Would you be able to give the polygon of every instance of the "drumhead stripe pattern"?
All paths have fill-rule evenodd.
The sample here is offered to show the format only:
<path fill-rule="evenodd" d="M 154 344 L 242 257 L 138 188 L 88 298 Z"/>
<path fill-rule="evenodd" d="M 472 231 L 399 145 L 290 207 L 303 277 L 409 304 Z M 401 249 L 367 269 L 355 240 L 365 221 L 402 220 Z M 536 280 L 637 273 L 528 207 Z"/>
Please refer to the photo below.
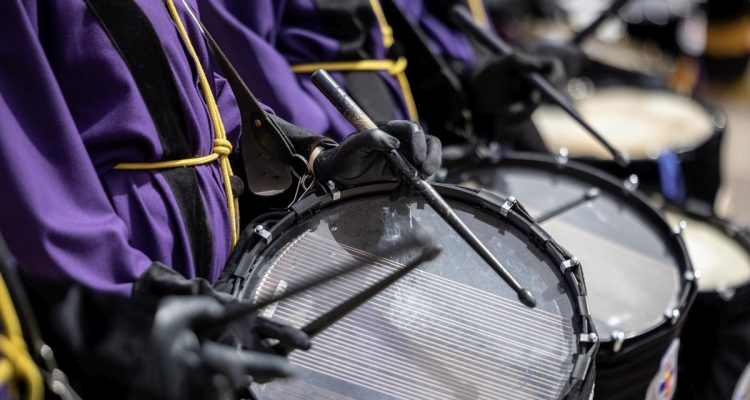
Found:
<path fill-rule="evenodd" d="M 257 301 L 358 260 L 370 266 L 265 309 L 266 316 L 300 327 L 396 269 L 411 257 L 405 254 L 387 259 L 376 255 L 415 227 L 438 233 L 434 243 L 449 250 L 432 262 L 426 263 L 314 338 L 311 351 L 291 353 L 290 360 L 302 369 L 303 375 L 290 381 L 253 386 L 253 393 L 256 399 L 307 399 L 311 398 L 372 400 L 449 398 L 456 399 L 569 399 L 588 398 L 593 374 L 589 373 L 598 341 L 588 310 L 585 287 L 577 262 L 533 222 L 520 204 L 483 193 L 439 184 L 438 189 L 506 266 L 523 274 L 523 283 L 534 290 L 540 302 L 535 310 L 525 307 L 469 247 L 451 231 L 430 207 L 417 198 L 388 199 L 394 184 L 349 189 L 339 193 L 315 195 L 304 199 L 285 216 L 275 215 L 254 230 L 259 233 L 246 244 L 227 284 L 237 296 Z"/>
<path fill-rule="evenodd" d="M 435 366 L 426 364 L 415 370 L 403 354 L 410 351 L 409 344 L 429 350 L 426 355 L 433 361 L 452 365 L 449 372 L 458 380 L 481 378 L 475 386 L 497 392 L 504 391 L 512 398 L 528 392 L 512 390 L 531 373 L 538 377 L 547 377 L 551 381 L 539 383 L 533 395 L 556 397 L 569 371 L 560 366 L 570 362 L 567 356 L 573 351 L 572 343 L 561 340 L 551 343 L 549 338 L 555 338 L 561 329 L 569 338 L 573 331 L 571 323 L 544 311 L 536 312 L 513 300 L 478 292 L 466 285 L 460 285 L 424 271 L 415 271 L 408 279 L 412 283 L 400 282 L 371 300 L 366 307 L 341 321 L 337 326 L 320 335 L 320 344 L 311 352 L 293 354 L 291 358 L 296 364 L 314 370 L 323 370 L 344 380 L 352 380 L 376 390 L 397 395 L 408 395 L 409 384 L 400 385 L 407 391 L 400 393 L 395 390 L 397 379 L 389 378 L 387 371 L 399 371 L 400 380 L 418 379 L 422 387 L 445 373 Z M 277 307 L 274 316 L 299 328 L 312 320 L 320 305 L 335 306 L 403 265 L 362 252 L 361 256 L 374 267 L 366 273 L 354 273 L 344 279 L 338 279 L 334 288 L 326 285 L 284 303 L 283 307 Z M 312 233 L 300 237 L 271 268 L 281 265 L 291 267 L 287 260 L 305 260 L 309 268 L 305 271 L 294 271 L 290 268 L 280 268 L 286 272 L 274 276 L 295 287 L 332 267 L 340 268 L 351 261 L 349 254 L 336 253 L 339 247 Z M 377 326 L 364 327 L 366 322 L 389 312 L 409 316 L 408 325 L 399 326 L 399 336 L 391 336 L 391 346 L 399 351 L 375 345 L 368 354 L 357 348 L 358 341 L 376 331 L 383 335 L 389 335 L 388 331 Z M 359 363 L 367 363 L 369 368 L 381 369 L 388 380 L 388 387 L 368 384 L 368 380 L 348 372 L 357 369 Z M 466 317 L 462 320 L 450 320 L 437 313 L 422 315 L 409 313 L 412 308 L 424 310 L 427 302 L 433 305 L 432 310 L 451 310 Z M 476 347 L 463 348 L 463 353 L 446 357 L 450 349 L 461 348 L 463 336 L 451 333 L 468 331 L 476 335 L 470 339 Z M 411 290 L 409 304 L 394 303 L 389 300 L 394 292 Z M 487 364 L 497 364 L 495 369 L 477 370 L 469 362 L 476 357 L 487 358 Z M 493 343 L 503 343 L 504 354 L 485 355 L 480 349 L 491 347 Z M 268 283 L 257 292 L 256 301 L 274 294 L 276 288 Z M 487 384 L 494 375 L 505 376 L 496 384 Z M 494 329 L 507 332 L 506 336 L 495 335 Z M 510 336 L 522 329 L 526 332 L 523 336 Z M 483 329 L 482 324 L 492 324 L 493 330 Z M 429 330 L 429 326 L 441 326 L 440 331 Z M 434 333 L 439 339 L 427 337 L 425 333 Z M 315 298 L 316 305 L 309 304 L 310 298 Z M 410 343 L 400 344 L 406 337 Z M 451 299 L 462 299 L 461 304 Z"/>

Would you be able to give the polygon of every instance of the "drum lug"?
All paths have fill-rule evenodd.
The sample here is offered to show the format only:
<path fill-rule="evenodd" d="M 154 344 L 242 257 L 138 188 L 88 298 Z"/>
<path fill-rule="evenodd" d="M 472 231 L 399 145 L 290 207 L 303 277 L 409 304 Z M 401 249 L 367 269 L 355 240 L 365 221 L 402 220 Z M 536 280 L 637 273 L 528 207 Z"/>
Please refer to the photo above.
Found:
<path fill-rule="evenodd" d="M 673 229 L 673 233 L 676 235 L 681 235 L 684 230 L 687 229 L 687 223 L 685 220 L 681 220 Z"/>
<path fill-rule="evenodd" d="M 616 330 L 611 332 L 611 336 L 613 343 L 613 352 L 618 353 L 621 349 L 625 339 L 625 334 L 621 331 Z"/>
<path fill-rule="evenodd" d="M 669 310 L 665 315 L 667 319 L 668 318 L 671 324 L 674 325 L 676 324 L 681 314 L 681 313 L 679 309 L 671 309 L 673 310 Z"/>
<path fill-rule="evenodd" d="M 501 207 L 500 212 L 503 217 L 507 217 L 508 213 L 516 206 L 517 202 L 516 198 L 512 196 L 511 196 L 506 199 L 506 200 Z"/>
<path fill-rule="evenodd" d="M 566 147 L 561 147 L 558 151 L 558 153 L 555 157 L 555 161 L 558 166 L 564 166 L 568 163 L 569 159 L 569 151 Z"/>
<path fill-rule="evenodd" d="M 258 225 L 254 228 L 253 233 L 265 241 L 266 244 L 270 244 L 273 239 L 271 232 L 266 229 L 263 225 Z"/>
<path fill-rule="evenodd" d="M 700 272 L 695 270 L 689 270 L 691 271 L 686 271 L 684 275 L 684 279 L 688 281 L 697 281 L 700 277 Z"/>
<path fill-rule="evenodd" d="M 736 290 L 732 288 L 719 288 L 715 291 L 719 297 L 726 302 L 727 302 L 731 301 L 734 297 L 736 292 Z"/>
<path fill-rule="evenodd" d="M 628 178 L 623 181 L 623 186 L 628 192 L 632 192 L 637 190 L 640 184 L 640 182 L 639 178 L 636 174 L 632 174 L 628 176 Z"/>
<path fill-rule="evenodd" d="M 572 268 L 578 267 L 580 264 L 580 262 L 577 257 L 572 257 L 572 258 L 564 260 L 560 265 L 560 269 L 563 274 L 565 274 Z"/>
<path fill-rule="evenodd" d="M 580 334 L 579 337 L 579 341 L 583 343 L 597 343 L 599 340 L 597 333 L 593 332 L 586 334 Z"/>

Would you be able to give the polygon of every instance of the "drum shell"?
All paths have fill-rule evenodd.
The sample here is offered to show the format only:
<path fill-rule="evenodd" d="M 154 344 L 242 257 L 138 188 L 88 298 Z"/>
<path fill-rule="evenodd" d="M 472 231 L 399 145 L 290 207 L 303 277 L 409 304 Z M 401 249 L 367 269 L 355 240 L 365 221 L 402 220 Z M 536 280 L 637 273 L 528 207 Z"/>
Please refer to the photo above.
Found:
<path fill-rule="evenodd" d="M 675 152 L 679 160 L 684 178 L 685 192 L 687 198 L 713 205 L 721 183 L 721 147 L 723 142 L 724 128 L 718 124 L 710 138 L 695 148 L 679 150 Z M 661 178 L 657 160 L 651 159 L 633 159 L 628 167 L 624 168 L 611 161 L 587 158 L 582 158 L 580 160 L 620 178 L 624 178 L 632 174 L 638 175 L 641 185 L 641 189 L 647 192 L 659 192 L 661 187 Z"/>
<path fill-rule="evenodd" d="M 600 347 L 596 357 L 597 371 L 595 383 L 595 398 L 622 400 L 643 400 L 650 384 L 660 366 L 660 361 L 674 340 L 679 337 L 681 330 L 697 292 L 695 281 L 691 281 L 682 293 L 682 303 L 678 309 L 679 317 L 673 320 L 668 319 L 638 337 L 628 338 L 616 346 L 612 340 L 601 338 Z M 630 204 L 655 221 L 660 221 L 664 229 L 662 233 L 666 235 L 672 234 L 660 212 L 651 206 L 647 198 L 637 191 L 627 191 L 615 178 L 581 163 L 573 161 L 558 163 L 551 157 L 534 154 L 514 153 L 505 156 L 500 160 L 464 160 L 448 166 L 449 170 L 448 181 L 459 184 L 461 173 L 475 168 L 496 167 L 501 169 L 503 165 L 526 166 L 532 168 L 556 169 L 569 176 L 576 176 L 588 182 L 595 181 L 605 190 L 619 192 L 631 198 Z M 684 257 L 681 261 L 686 267 L 687 272 L 692 272 L 692 267 L 682 238 L 677 234 L 673 243 L 673 248 Z"/>
<path fill-rule="evenodd" d="M 729 399 L 742 372 L 750 359 L 750 283 L 734 291 L 734 296 L 728 301 L 716 292 L 700 292 L 687 319 L 682 333 L 677 398 L 682 399 Z"/>

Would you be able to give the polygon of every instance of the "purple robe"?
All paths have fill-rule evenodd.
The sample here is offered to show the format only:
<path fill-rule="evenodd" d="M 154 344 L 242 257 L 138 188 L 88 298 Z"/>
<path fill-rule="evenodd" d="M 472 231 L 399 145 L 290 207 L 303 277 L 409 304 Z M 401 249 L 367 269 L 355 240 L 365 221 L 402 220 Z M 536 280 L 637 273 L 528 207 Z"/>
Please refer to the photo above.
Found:
<path fill-rule="evenodd" d="M 310 82 L 310 74 L 294 73 L 290 67 L 294 65 L 322 62 L 341 61 L 340 54 L 341 43 L 331 35 L 323 24 L 314 0 L 257 0 L 247 1 L 225 0 L 198 0 L 203 21 L 256 95 L 282 118 L 315 132 L 321 132 L 336 139 L 343 138 L 355 130 Z M 448 27 L 425 10 L 421 0 L 399 0 L 409 15 L 420 22 L 421 26 L 429 36 L 430 44 L 438 53 L 471 66 L 473 56 L 469 43 L 462 34 Z M 368 28 L 369 38 L 365 50 L 371 59 L 385 59 L 387 53 L 377 21 L 373 16 L 372 23 Z M 379 74 L 388 86 L 396 108 L 395 113 L 397 118 L 407 118 L 406 106 L 399 87 L 394 77 L 383 72 Z M 346 83 L 341 74 L 333 72 L 333 76 L 346 90 Z"/>
<path fill-rule="evenodd" d="M 77 281 L 100 292 L 130 294 L 132 283 L 152 262 L 159 261 L 192 278 L 196 273 L 186 227 L 171 189 L 159 171 L 115 171 L 112 167 L 120 162 L 160 162 L 163 151 L 153 122 L 128 67 L 91 11 L 83 0 L 5 0 L 0 3 L 0 203 L 0 232 L 18 261 L 29 273 L 44 277 Z M 163 1 L 136 0 L 160 39 L 182 99 L 189 143 L 195 156 L 211 154 L 214 136 L 206 106 L 199 90 L 196 71 Z M 230 251 L 230 224 L 218 161 L 194 168 L 212 239 L 208 279 L 216 279 Z M 214 90 L 229 140 L 236 144 L 239 133 L 239 114 L 233 94 L 208 57 L 206 45 L 180 0 L 175 2 Z"/>

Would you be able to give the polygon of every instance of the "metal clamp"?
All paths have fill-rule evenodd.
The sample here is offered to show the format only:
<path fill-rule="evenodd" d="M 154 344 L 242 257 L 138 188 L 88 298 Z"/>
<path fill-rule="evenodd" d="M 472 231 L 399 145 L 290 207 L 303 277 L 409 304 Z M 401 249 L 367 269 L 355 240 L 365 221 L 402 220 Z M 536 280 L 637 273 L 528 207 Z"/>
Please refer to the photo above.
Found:
<path fill-rule="evenodd" d="M 579 266 L 580 266 L 580 262 L 578 258 L 574 256 L 574 257 L 567 259 L 563 260 L 563 261 L 560 265 L 560 269 L 563 274 L 564 274 L 570 270 Z"/>
<path fill-rule="evenodd" d="M 593 332 L 586 334 L 580 334 L 579 337 L 579 341 L 582 343 L 597 343 L 599 340 L 597 333 Z"/>
<path fill-rule="evenodd" d="M 676 324 L 681 314 L 679 309 L 671 309 L 673 310 L 669 310 L 665 313 L 665 317 L 669 320 L 672 325 Z"/>
<path fill-rule="evenodd" d="M 253 233 L 258 236 L 263 240 L 264 240 L 266 244 L 270 244 L 273 239 L 271 232 L 267 230 L 264 226 L 259 224 L 254 227 Z"/>
<path fill-rule="evenodd" d="M 512 196 L 511 196 L 506 199 L 506 200 L 501 207 L 501 208 L 500 212 L 503 217 L 507 217 L 508 213 L 516 206 L 517 202 L 516 198 Z"/>
<path fill-rule="evenodd" d="M 621 349 L 625 339 L 625 333 L 621 331 L 617 330 L 615 330 L 611 332 L 611 338 L 613 342 L 613 352 L 618 353 Z"/>

